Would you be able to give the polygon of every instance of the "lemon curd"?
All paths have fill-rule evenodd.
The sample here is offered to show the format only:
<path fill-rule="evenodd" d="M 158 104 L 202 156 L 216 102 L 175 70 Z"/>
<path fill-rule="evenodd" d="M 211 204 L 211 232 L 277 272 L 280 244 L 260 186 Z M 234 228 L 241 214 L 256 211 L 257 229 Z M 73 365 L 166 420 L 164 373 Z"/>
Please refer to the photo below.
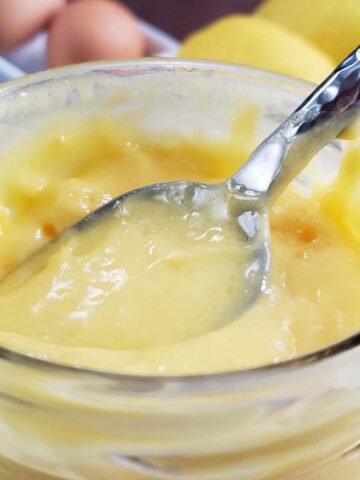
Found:
<path fill-rule="evenodd" d="M 240 259 L 236 231 L 209 217 L 193 218 L 184 212 L 182 223 L 157 206 L 154 212 L 146 212 L 155 206 L 135 205 L 125 229 L 114 228 L 73 236 L 73 243 L 57 246 L 47 265 L 18 284 L 7 280 L 7 276 L 26 258 L 65 229 L 115 196 L 139 186 L 159 182 L 185 179 L 214 182 L 224 180 L 246 154 L 233 144 L 201 140 L 164 143 L 142 139 L 128 129 L 97 118 L 77 129 L 67 125 L 52 127 L 42 133 L 42 141 L 35 138 L 3 153 L 0 166 L 0 344 L 30 355 L 74 365 L 113 371 L 150 374 L 187 374 L 226 371 L 280 362 L 317 349 L 343 338 L 360 328 L 360 300 L 357 292 L 360 279 L 360 260 L 358 244 L 339 220 L 344 215 L 332 206 L 345 181 L 346 167 L 331 193 L 316 190 L 309 198 L 290 187 L 277 202 L 271 212 L 272 270 L 268 288 L 252 308 L 228 324 L 225 320 L 232 315 L 240 282 L 237 266 Z M 352 162 L 359 152 L 355 147 L 348 155 Z M 194 288 L 202 294 L 195 297 L 190 296 Z M 156 225 L 151 225 L 147 219 L 156 218 Z"/>

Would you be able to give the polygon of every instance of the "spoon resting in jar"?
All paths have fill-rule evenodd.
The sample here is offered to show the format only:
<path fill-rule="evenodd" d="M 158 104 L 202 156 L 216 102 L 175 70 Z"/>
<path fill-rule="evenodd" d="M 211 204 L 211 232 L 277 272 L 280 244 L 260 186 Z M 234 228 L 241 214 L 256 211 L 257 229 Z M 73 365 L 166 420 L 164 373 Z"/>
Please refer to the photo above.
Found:
<path fill-rule="evenodd" d="M 318 151 L 330 142 L 355 119 L 360 110 L 360 46 L 345 59 L 313 93 L 267 138 L 256 149 L 245 164 L 231 177 L 221 184 L 203 184 L 185 181 L 151 185 L 128 192 L 114 199 L 73 226 L 18 267 L 0 284 L 0 296 L 15 290 L 19 293 L 19 307 L 54 319 L 54 323 L 80 322 L 90 331 L 93 318 L 100 322 L 114 321 L 123 334 L 122 348 L 146 348 L 186 340 L 222 327 L 241 315 L 268 289 L 268 279 L 271 266 L 271 247 L 268 216 L 272 204 L 285 187 L 299 174 Z M 143 322 L 150 317 L 149 325 Z"/>

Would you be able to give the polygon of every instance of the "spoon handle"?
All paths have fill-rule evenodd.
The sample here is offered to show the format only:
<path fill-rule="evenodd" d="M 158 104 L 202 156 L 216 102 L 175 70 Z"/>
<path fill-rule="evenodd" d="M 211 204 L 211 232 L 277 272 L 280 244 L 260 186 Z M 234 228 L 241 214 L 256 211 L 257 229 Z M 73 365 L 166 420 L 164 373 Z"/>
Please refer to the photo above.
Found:
<path fill-rule="evenodd" d="M 358 46 L 310 95 L 278 129 L 260 144 L 241 169 L 233 175 L 229 181 L 234 184 L 268 197 L 275 199 L 288 184 L 296 177 L 319 150 L 329 143 L 347 126 L 353 121 L 360 111 L 360 46 Z"/>

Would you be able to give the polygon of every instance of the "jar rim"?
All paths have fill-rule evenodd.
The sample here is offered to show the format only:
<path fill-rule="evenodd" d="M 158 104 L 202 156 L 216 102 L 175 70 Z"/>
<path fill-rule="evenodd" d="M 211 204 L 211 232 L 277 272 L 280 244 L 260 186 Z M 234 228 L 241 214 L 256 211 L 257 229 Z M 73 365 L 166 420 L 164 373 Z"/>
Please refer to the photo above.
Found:
<path fill-rule="evenodd" d="M 23 366 L 45 369 L 49 372 L 69 374 L 81 374 L 96 378 L 100 377 L 122 382 L 130 382 L 135 385 L 147 384 L 161 390 L 162 385 L 176 385 L 177 393 L 199 390 L 199 384 L 214 385 L 218 387 L 220 382 L 223 386 L 246 383 L 250 380 L 254 381 L 265 376 L 288 373 L 306 366 L 317 364 L 323 361 L 343 354 L 360 346 L 360 331 L 337 342 L 300 356 L 281 362 L 245 369 L 201 374 L 181 375 L 148 375 L 120 373 L 76 366 L 35 357 L 0 346 L 0 359 Z M 219 72 L 225 74 L 248 76 L 258 81 L 273 82 L 285 89 L 290 87 L 298 89 L 305 93 L 314 88 L 314 84 L 299 78 L 265 69 L 227 62 L 187 59 L 163 58 L 145 58 L 141 59 L 111 62 L 105 61 L 84 63 L 40 72 L 6 82 L 0 86 L 0 97 L 14 94 L 18 90 L 25 89 L 49 81 L 59 80 L 65 77 L 94 73 L 112 73 L 116 75 L 129 75 L 162 72 L 174 72 L 178 69 L 191 73 L 198 71 L 205 73 Z"/>

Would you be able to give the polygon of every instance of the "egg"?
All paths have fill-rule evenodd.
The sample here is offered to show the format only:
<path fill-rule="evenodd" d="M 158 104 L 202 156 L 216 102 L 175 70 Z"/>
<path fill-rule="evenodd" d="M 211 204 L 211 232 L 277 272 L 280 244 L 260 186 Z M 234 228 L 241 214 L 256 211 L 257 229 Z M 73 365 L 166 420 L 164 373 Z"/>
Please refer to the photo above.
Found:
<path fill-rule="evenodd" d="M 0 53 L 12 49 L 24 41 L 48 23 L 52 18 L 65 4 L 66 0 L 0 0 Z"/>
<path fill-rule="evenodd" d="M 50 66 L 55 67 L 75 63 L 97 60 L 104 60 L 133 58 L 143 56 L 145 52 L 145 41 L 135 15 L 125 6 L 112 0 L 76 0 L 65 7 L 54 20 L 49 29 L 48 42 L 48 62 Z"/>

